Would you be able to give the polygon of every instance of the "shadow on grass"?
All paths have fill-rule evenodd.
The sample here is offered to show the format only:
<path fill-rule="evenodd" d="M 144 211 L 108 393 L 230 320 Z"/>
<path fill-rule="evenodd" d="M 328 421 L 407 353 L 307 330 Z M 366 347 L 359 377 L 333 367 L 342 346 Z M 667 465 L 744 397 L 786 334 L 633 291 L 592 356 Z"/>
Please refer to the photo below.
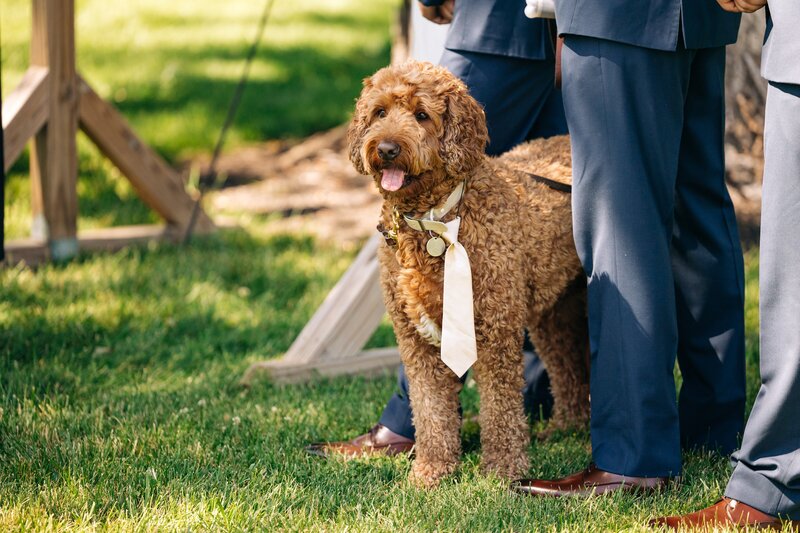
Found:
<path fill-rule="evenodd" d="M 322 50 L 311 46 L 278 48 L 270 47 L 259 51 L 256 62 L 269 67 L 274 73 L 267 79 L 254 76 L 248 81 L 234 125 L 235 134 L 242 139 L 296 138 L 339 125 L 350 118 L 355 98 L 360 92 L 362 79 L 388 63 L 390 47 L 387 41 L 375 52 L 361 55 Z M 189 70 L 175 75 L 166 88 L 163 80 L 155 79 L 126 87 L 127 97 L 115 105 L 134 122 L 149 122 L 148 129 L 162 123 L 169 129 L 169 116 L 178 116 L 187 123 L 202 125 L 200 132 L 190 127 L 176 128 L 173 136 L 167 138 L 154 132 L 156 148 L 164 155 L 172 159 L 185 150 L 210 150 L 222 124 L 239 77 L 223 78 Z M 179 57 L 181 64 L 187 67 L 219 61 L 243 65 L 243 51 L 227 47 L 208 46 L 189 50 L 181 48 L 159 48 L 158 53 L 162 58 Z M 96 61 L 112 60 L 99 56 Z"/>
<path fill-rule="evenodd" d="M 163 245 L 133 247 L 115 254 L 94 254 L 65 265 L 48 265 L 35 274 L 21 269 L 16 276 L 9 271 L 0 293 L 7 314 L 4 323 L 4 348 L 0 350 L 0 366 L 29 367 L 33 377 L 28 385 L 42 392 L 75 393 L 97 384 L 97 380 L 115 383 L 115 375 L 129 375 L 155 364 L 182 374 L 191 374 L 208 365 L 209 358 L 235 366 L 244 354 L 255 353 L 268 359 L 286 350 L 348 260 L 347 255 L 333 250 L 319 249 L 312 238 L 305 236 L 278 235 L 259 240 L 242 230 L 227 230 L 218 235 L 194 240 L 190 247 Z M 0 372 L 0 385 L 8 374 Z"/>

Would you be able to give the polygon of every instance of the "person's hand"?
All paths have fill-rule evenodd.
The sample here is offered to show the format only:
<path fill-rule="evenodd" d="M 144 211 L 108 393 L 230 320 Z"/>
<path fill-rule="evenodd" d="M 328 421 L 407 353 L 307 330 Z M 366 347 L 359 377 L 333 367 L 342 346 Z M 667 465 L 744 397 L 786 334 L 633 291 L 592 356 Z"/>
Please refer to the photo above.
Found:
<path fill-rule="evenodd" d="M 449 23 L 453 20 L 454 12 L 455 0 L 445 0 L 440 7 L 440 12 L 443 18 Z"/>
<path fill-rule="evenodd" d="M 443 4 L 439 6 L 426 6 L 420 2 L 419 7 L 423 17 L 437 24 L 449 24 L 453 18 L 455 0 L 445 0 Z"/>
<path fill-rule="evenodd" d="M 767 4 L 767 0 L 717 0 L 718 4 L 726 11 L 734 13 L 752 13 L 762 8 Z"/>

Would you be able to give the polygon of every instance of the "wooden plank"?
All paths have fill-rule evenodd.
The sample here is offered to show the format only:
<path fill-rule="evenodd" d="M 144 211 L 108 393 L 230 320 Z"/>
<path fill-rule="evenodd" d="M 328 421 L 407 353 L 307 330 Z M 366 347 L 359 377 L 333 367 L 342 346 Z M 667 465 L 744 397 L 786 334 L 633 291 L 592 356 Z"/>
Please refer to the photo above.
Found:
<path fill-rule="evenodd" d="M 31 141 L 30 162 L 32 223 L 31 226 L 31 234 L 32 238 L 47 240 L 49 234 L 47 221 L 45 216 L 44 199 L 44 195 L 42 187 L 42 173 L 41 168 L 46 167 L 47 137 L 44 133 L 45 126 L 34 137 Z"/>
<path fill-rule="evenodd" d="M 156 241 L 165 241 L 176 242 L 181 236 L 173 227 L 162 225 L 138 225 L 134 226 L 121 226 L 109 228 L 86 230 L 78 233 L 78 244 L 81 251 L 116 251 L 133 244 L 139 244 Z M 29 238 L 12 240 L 6 243 L 7 264 L 15 264 L 23 261 L 29 265 L 34 266 L 50 260 L 51 256 L 47 241 L 43 239 Z"/>
<path fill-rule="evenodd" d="M 78 245 L 81 250 L 88 251 L 116 251 L 130 245 L 162 240 L 173 241 L 177 239 L 174 229 L 163 225 L 141 225 L 137 226 L 125 226 L 83 231 L 78 234 Z M 52 259 L 50 248 L 46 240 L 34 238 L 12 240 L 6 243 L 7 264 L 12 264 L 24 262 L 32 267 Z"/>
<path fill-rule="evenodd" d="M 60 240 L 67 244 L 66 248 L 59 245 L 59 249 L 71 249 L 77 230 L 77 159 L 76 136 L 78 120 L 77 108 L 78 104 L 75 65 L 74 20 L 74 0 L 33 0 L 31 55 L 31 65 L 50 68 L 46 85 L 48 96 L 47 124 L 38 133 L 31 152 L 31 175 L 34 193 L 34 218 L 42 212 L 47 223 L 48 238 L 58 245 Z"/>
<path fill-rule="evenodd" d="M 49 72 L 46 67 L 32 66 L 27 70 L 19 84 L 4 100 L 2 106 L 2 125 L 4 137 L 4 167 L 7 172 L 19 156 L 28 140 L 36 134 L 44 125 L 47 120 L 48 114 L 49 98 L 47 85 Z"/>
<path fill-rule="evenodd" d="M 42 130 L 32 139 L 30 157 L 32 224 L 31 229 L 31 236 L 35 239 L 47 240 L 48 236 L 48 230 L 44 212 L 44 202 L 41 177 L 42 173 L 41 167 L 46 167 L 46 143 L 47 137 Z M 47 68 L 49 77 L 49 55 L 47 32 L 47 22 L 45 16 L 45 0 L 34 0 L 32 4 L 32 27 L 30 53 L 30 68 L 35 67 Z M 50 98 L 50 85 L 49 81 L 47 87 L 48 101 Z M 49 101 L 47 112 L 49 113 L 51 103 Z"/>
<path fill-rule="evenodd" d="M 79 78 L 80 110 L 80 127 L 100 149 L 120 170 L 129 179 L 141 198 L 171 225 L 183 230 L 190 219 L 194 201 L 187 192 L 181 176 L 174 170 L 153 150 L 146 144 L 140 140 L 119 112 L 97 95 L 85 81 Z M 215 227 L 209 217 L 201 211 L 196 222 L 195 231 L 201 233 L 212 231 Z"/>
<path fill-rule="evenodd" d="M 17 239 L 5 242 L 5 256 L 4 266 L 8 265 L 12 265 L 23 262 L 29 265 L 34 266 L 50 260 L 49 248 L 46 241 L 38 238 L 30 238 L 26 239 Z"/>
<path fill-rule="evenodd" d="M 285 359 L 281 359 L 256 363 L 251 366 L 240 381 L 240 385 L 250 387 L 257 379 L 264 378 L 276 383 L 287 384 L 303 382 L 315 379 L 351 375 L 373 376 L 389 373 L 396 369 L 400 363 L 400 356 L 396 347 L 390 347 L 364 351 L 346 359 L 332 359 L 316 361 L 305 363 L 294 363 Z"/>
<path fill-rule="evenodd" d="M 380 235 L 376 234 L 365 245 L 351 266 L 328 295 L 287 352 L 283 359 L 296 363 L 309 363 L 321 360 L 350 358 L 361 350 L 379 324 L 385 312 L 379 281 L 378 261 L 376 256 Z"/>
<path fill-rule="evenodd" d="M 79 243 L 81 250 L 92 251 L 115 251 L 132 244 L 139 244 L 156 241 L 176 241 L 179 235 L 173 227 L 162 225 L 136 225 L 132 226 L 121 226 L 109 228 L 86 230 L 79 233 Z"/>

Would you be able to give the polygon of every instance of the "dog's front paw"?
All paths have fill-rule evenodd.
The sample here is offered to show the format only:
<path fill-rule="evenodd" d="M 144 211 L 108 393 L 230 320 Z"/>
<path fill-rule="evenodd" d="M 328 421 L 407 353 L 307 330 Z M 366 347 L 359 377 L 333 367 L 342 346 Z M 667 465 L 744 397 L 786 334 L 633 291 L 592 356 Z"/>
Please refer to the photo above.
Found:
<path fill-rule="evenodd" d="M 443 478 L 453 473 L 457 467 L 457 463 L 434 463 L 417 460 L 413 463 L 412 468 L 409 474 L 409 481 L 414 485 L 420 488 L 431 489 L 437 487 Z"/>

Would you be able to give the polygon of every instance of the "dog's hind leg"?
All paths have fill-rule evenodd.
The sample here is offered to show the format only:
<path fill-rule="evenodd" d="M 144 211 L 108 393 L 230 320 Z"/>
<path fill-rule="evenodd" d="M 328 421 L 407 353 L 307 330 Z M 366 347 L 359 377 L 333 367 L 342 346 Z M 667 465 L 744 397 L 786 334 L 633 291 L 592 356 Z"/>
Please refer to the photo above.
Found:
<path fill-rule="evenodd" d="M 555 402 L 550 428 L 557 429 L 584 428 L 589 418 L 588 324 L 586 316 L 586 289 L 582 280 L 575 280 L 553 306 L 534 320 L 530 327 L 533 343 L 548 372 Z"/>
<path fill-rule="evenodd" d="M 505 478 L 518 478 L 527 473 L 529 467 L 528 450 L 530 435 L 521 392 L 523 387 L 522 337 L 524 301 L 522 291 L 510 293 L 509 298 L 498 301 L 494 311 L 485 316 L 491 316 L 491 320 L 481 320 L 477 326 L 478 356 L 474 376 L 480 392 L 480 410 L 479 419 L 481 431 L 482 459 L 481 468 L 486 473 L 494 473 Z M 519 302 L 513 302 L 514 296 L 519 296 Z M 481 308 L 487 311 L 488 304 Z"/>
<path fill-rule="evenodd" d="M 459 401 L 458 396 L 462 386 L 458 377 L 441 360 L 437 348 L 425 344 L 420 340 L 406 350 L 403 357 L 409 384 L 409 391 L 416 434 L 415 458 L 410 475 L 412 483 L 427 488 L 435 487 L 442 478 L 453 473 L 457 468 L 461 451 Z"/>

